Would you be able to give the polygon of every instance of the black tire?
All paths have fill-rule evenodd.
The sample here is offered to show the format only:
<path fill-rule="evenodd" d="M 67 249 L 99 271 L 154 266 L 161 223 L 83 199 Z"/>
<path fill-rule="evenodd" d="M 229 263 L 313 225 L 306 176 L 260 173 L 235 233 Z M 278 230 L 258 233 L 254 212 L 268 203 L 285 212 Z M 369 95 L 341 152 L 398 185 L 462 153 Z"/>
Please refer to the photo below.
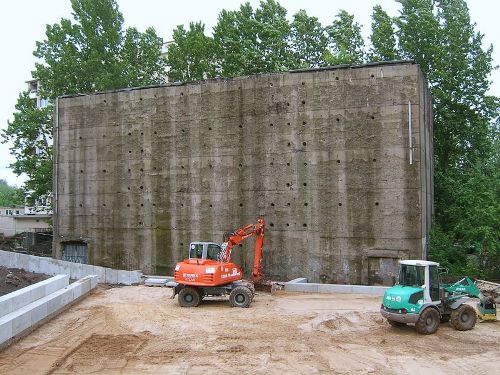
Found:
<path fill-rule="evenodd" d="M 475 326 L 477 318 L 476 312 L 473 307 L 465 304 L 461 304 L 457 309 L 453 310 L 451 314 L 451 318 L 450 322 L 454 329 L 461 331 L 471 330 Z"/>
<path fill-rule="evenodd" d="M 181 289 L 178 295 L 178 301 L 180 306 L 183 307 L 194 307 L 198 306 L 201 300 L 201 296 L 199 290 L 195 288 L 191 287 L 183 287 L 185 288 Z"/>
<path fill-rule="evenodd" d="M 388 322 L 392 327 L 399 328 L 406 326 L 406 323 L 396 321 L 388 319 L 387 320 Z"/>
<path fill-rule="evenodd" d="M 421 334 L 432 334 L 436 332 L 439 326 L 440 322 L 440 315 L 438 311 L 432 307 L 428 307 L 420 314 L 419 318 L 415 324 L 416 331 Z"/>
<path fill-rule="evenodd" d="M 440 321 L 442 323 L 446 323 L 450 321 L 451 316 L 448 314 L 446 315 L 442 315 Z"/>
<path fill-rule="evenodd" d="M 252 293 L 248 287 L 244 286 L 236 286 L 231 292 L 229 298 L 230 304 L 232 307 L 236 307 L 247 308 L 249 307 L 252 301 Z"/>

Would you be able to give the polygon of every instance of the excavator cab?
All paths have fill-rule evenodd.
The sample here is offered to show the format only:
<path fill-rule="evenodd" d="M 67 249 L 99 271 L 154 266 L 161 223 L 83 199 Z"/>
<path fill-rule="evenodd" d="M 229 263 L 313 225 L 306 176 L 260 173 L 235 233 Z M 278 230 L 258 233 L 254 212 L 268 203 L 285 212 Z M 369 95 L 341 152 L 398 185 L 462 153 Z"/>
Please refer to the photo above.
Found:
<path fill-rule="evenodd" d="M 204 260 L 208 259 L 217 261 L 220 257 L 221 247 L 219 244 L 211 242 L 192 242 L 189 247 L 189 259 L 200 259 Z"/>

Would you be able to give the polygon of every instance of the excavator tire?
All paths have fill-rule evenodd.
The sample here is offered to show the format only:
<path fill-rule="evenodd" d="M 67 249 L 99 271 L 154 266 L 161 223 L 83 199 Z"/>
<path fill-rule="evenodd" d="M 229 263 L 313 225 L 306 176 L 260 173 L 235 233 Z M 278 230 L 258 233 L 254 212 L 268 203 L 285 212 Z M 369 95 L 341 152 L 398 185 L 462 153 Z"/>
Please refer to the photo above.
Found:
<path fill-rule="evenodd" d="M 248 308 L 252 301 L 252 292 L 248 287 L 244 286 L 236 286 L 231 292 L 229 297 L 230 305 L 234 307 Z"/>
<path fill-rule="evenodd" d="M 396 321 L 388 319 L 387 320 L 388 322 L 392 327 L 399 328 L 406 326 L 406 323 Z"/>
<path fill-rule="evenodd" d="M 181 289 L 178 295 L 178 301 L 180 306 L 183 307 L 194 307 L 198 306 L 201 300 L 201 296 L 199 290 L 195 288 L 191 287 L 183 287 L 185 288 Z"/>
<path fill-rule="evenodd" d="M 453 310 L 451 314 L 451 318 L 450 322 L 454 329 L 461 331 L 471 330 L 475 325 L 477 317 L 474 308 L 465 304 L 461 304 L 457 309 Z"/>
<path fill-rule="evenodd" d="M 432 334 L 436 332 L 439 326 L 440 322 L 440 316 L 439 312 L 435 309 L 431 307 L 424 309 L 424 311 L 420 314 L 419 318 L 415 324 L 416 331 L 421 334 Z"/>

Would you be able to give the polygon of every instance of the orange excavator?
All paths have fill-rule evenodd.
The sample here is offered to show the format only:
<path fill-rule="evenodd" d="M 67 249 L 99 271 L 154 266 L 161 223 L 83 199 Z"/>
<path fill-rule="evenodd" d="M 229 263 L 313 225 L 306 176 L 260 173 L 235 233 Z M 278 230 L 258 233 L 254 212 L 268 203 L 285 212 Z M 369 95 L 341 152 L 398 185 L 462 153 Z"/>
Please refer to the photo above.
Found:
<path fill-rule="evenodd" d="M 259 218 L 256 224 L 250 224 L 238 230 L 224 234 L 224 242 L 220 245 L 213 242 L 192 242 L 189 246 L 189 258 L 176 264 L 174 278 L 176 284 L 172 298 L 178 294 L 178 300 L 181 307 L 193 307 L 198 306 L 202 299 L 207 296 L 216 296 L 229 295 L 229 300 L 232 307 L 249 307 L 253 299 L 255 292 L 254 283 L 260 282 L 263 276 L 262 269 L 262 250 L 264 243 L 264 234 L 265 224 L 263 218 Z M 254 261 L 251 278 L 251 282 L 242 280 L 243 274 L 240 268 L 235 264 L 231 262 L 231 252 L 232 248 L 251 236 L 256 236 L 255 246 Z"/>

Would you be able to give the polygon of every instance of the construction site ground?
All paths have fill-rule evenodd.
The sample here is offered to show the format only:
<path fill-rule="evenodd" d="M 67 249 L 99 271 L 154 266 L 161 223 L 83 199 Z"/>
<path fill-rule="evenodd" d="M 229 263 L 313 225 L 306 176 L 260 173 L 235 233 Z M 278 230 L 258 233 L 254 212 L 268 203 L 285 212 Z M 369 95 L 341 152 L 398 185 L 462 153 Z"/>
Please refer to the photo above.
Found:
<path fill-rule="evenodd" d="M 91 295 L 4 350 L 0 352 L 0 374 L 58 374 L 81 373 L 132 374 L 170 373 L 175 374 L 311 374 L 315 373 L 434 374 L 489 374 L 498 373 L 500 346 L 500 322 L 478 323 L 472 331 L 463 332 L 455 331 L 448 323 L 441 326 L 436 334 L 428 336 L 420 335 L 410 326 L 399 329 L 391 328 L 379 314 L 381 297 L 343 294 L 291 294 L 282 292 L 272 295 L 259 291 L 249 309 L 231 308 L 225 299 L 205 299 L 198 308 L 180 308 L 176 300 L 170 299 L 171 289 L 140 286 L 114 288 L 100 287 Z"/>

